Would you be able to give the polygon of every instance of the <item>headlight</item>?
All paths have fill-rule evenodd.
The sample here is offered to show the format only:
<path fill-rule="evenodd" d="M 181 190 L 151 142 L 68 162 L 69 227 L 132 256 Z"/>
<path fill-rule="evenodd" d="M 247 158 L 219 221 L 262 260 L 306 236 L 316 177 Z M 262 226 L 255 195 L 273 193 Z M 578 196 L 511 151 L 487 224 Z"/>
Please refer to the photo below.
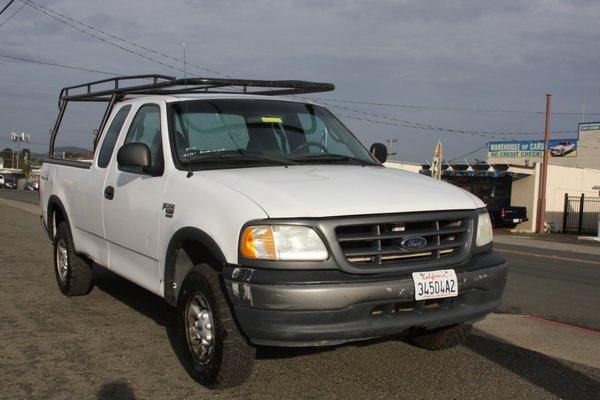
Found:
<path fill-rule="evenodd" d="M 296 261 L 322 261 L 326 260 L 328 256 L 328 252 L 323 242 L 314 229 L 305 226 L 285 225 L 259 225 L 249 227 L 244 230 L 240 244 L 242 256 L 247 259 L 266 260 L 277 261 L 275 260 Z"/>
<path fill-rule="evenodd" d="M 493 241 L 492 225 L 489 213 L 485 212 L 480 214 L 479 215 L 477 228 L 476 245 L 478 247 L 482 247 Z"/>

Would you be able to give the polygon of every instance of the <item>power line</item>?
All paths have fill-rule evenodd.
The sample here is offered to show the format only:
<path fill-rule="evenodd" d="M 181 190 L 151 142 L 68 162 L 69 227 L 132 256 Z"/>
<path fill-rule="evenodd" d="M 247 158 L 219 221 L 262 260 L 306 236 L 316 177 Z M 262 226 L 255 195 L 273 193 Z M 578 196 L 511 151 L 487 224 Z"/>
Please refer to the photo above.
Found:
<path fill-rule="evenodd" d="M 467 153 L 452 159 L 448 160 L 447 161 L 447 162 L 451 162 L 456 160 L 464 158 L 484 148 L 488 146 L 488 143 L 486 143 L 481 146 Z"/>
<path fill-rule="evenodd" d="M 122 42 L 136 47 L 160 56 L 166 58 L 182 62 L 181 59 L 167 55 L 109 33 L 40 5 L 30 0 L 20 0 L 25 4 L 50 17 L 85 34 L 128 52 L 148 60 L 178 71 L 185 72 L 182 68 L 176 67 L 134 51 L 74 25 L 67 21 L 72 21 L 75 23 L 93 30 L 102 34 L 116 39 Z M 476 135 L 489 135 L 493 136 L 510 135 L 530 135 L 541 134 L 538 132 L 492 132 L 452 129 L 434 126 L 417 122 L 413 122 L 374 113 L 370 113 L 341 106 L 333 105 L 329 104 L 330 106 L 340 108 L 352 112 L 359 113 L 375 117 L 381 119 L 394 121 L 400 124 L 392 124 L 411 128 L 443 131 L 451 133 L 458 133 Z M 202 67 L 190 63 L 191 66 L 222 75 L 221 73 Z M 376 121 L 363 118 L 364 121 L 379 123 L 383 121 Z M 571 131 L 559 131 L 554 133 L 566 133 Z M 357 117 L 349 117 L 351 118 L 358 119 Z M 365 102 L 356 102 L 359 103 L 367 103 Z"/>
<path fill-rule="evenodd" d="M 0 28 L 6 24 L 8 22 L 18 13 L 27 5 L 24 4 L 22 5 L 6 19 L 1 23 L 0 24 Z"/>
<path fill-rule="evenodd" d="M 394 126 L 431 131 L 432 129 L 424 126 L 420 126 L 387 121 L 383 120 L 377 120 L 369 118 L 361 117 L 339 113 L 336 113 L 336 115 L 347 118 L 366 122 L 385 125 Z M 468 134 L 472 136 L 487 137 L 495 137 L 508 140 L 510 139 L 505 136 L 501 136 L 500 134 L 487 135 L 485 136 L 480 134 L 469 132 L 453 132 L 456 133 L 463 133 Z"/>
<path fill-rule="evenodd" d="M 448 132 L 453 133 L 469 134 L 478 136 L 483 135 L 495 136 L 512 135 L 538 135 L 542 133 L 538 132 L 494 132 L 458 129 L 452 128 L 447 128 L 415 122 L 408 121 L 384 115 L 355 109 L 343 106 L 340 106 L 321 101 L 321 103 L 334 108 L 342 109 L 348 111 L 386 120 L 390 120 L 399 123 L 398 125 L 417 129 L 424 129 Z M 553 134 L 573 133 L 575 131 L 554 131 Z"/>
<path fill-rule="evenodd" d="M 41 5 L 31 0 L 20 0 L 25 4 L 69 26 L 95 38 L 103 41 L 124 50 L 149 60 L 179 71 L 184 72 L 181 68 L 175 67 L 150 58 L 113 43 L 72 25 L 57 17 L 57 15 L 67 20 L 122 42 L 146 51 L 171 60 L 183 63 L 183 60 L 155 50 L 113 34 L 51 9 Z M 508 113 L 536 114 L 543 115 L 543 112 L 516 110 L 478 109 L 443 107 L 423 106 L 392 104 L 336 99 L 330 99 L 326 101 L 371 105 L 418 109 L 437 110 L 460 111 L 487 112 Z M 222 76 L 232 77 L 228 75 L 215 70 L 189 63 L 187 64 L 193 67 Z M 580 115 L 580 113 L 566 113 L 555 112 L 554 115 Z M 326 99 L 314 98 L 316 100 L 324 100 Z M 587 113 L 593 116 L 594 113 Z M 52 13 L 53 15 L 47 13 Z"/>
<path fill-rule="evenodd" d="M 340 108 L 351 112 L 363 114 L 380 118 L 387 119 L 397 122 L 396 124 L 387 124 L 411 128 L 429 130 L 448 131 L 448 132 L 469 134 L 483 137 L 484 133 L 473 131 L 468 131 L 448 129 L 420 123 L 403 120 L 396 118 L 349 108 L 326 103 L 323 100 L 322 103 L 335 108 Z M 11 56 L 0 54 L 1 57 L 39 64 L 57 67 L 66 68 L 84 71 L 118 76 L 119 74 L 111 72 L 92 69 L 91 68 L 81 67 L 37 60 Z M 496 133 L 486 132 L 485 135 L 488 135 L 505 138 L 499 135 L 504 135 L 509 133 Z M 363 118 L 362 120 L 368 122 L 377 123 L 378 121 Z M 344 115 L 345 117 L 353 119 L 360 119 L 354 116 Z"/>
<path fill-rule="evenodd" d="M 394 121 L 393 123 L 365 118 L 361 118 L 353 115 L 337 114 L 347 118 L 365 121 L 366 122 L 397 126 L 416 129 L 444 131 L 454 133 L 469 134 L 475 136 L 484 136 L 499 137 L 503 139 L 509 139 L 504 135 L 515 134 L 533 134 L 535 133 L 485 132 L 471 131 L 452 129 L 448 129 L 420 123 L 403 120 L 396 118 L 349 108 L 326 103 L 327 102 L 320 102 L 331 107 L 343 109 L 354 113 L 358 113 L 383 119 Z M 44 61 L 0 54 L 0 57 L 49 66 L 78 70 L 88 72 L 98 73 L 116 76 L 122 75 L 113 72 L 98 70 L 89 68 Z"/>
<path fill-rule="evenodd" d="M 85 67 L 81 67 L 56 63 L 24 58 L 20 57 L 11 56 L 3 54 L 0 54 L 0 57 L 5 58 L 27 62 L 37 64 L 51 66 L 55 67 L 66 68 L 76 70 L 90 72 L 103 74 L 117 76 L 122 75 L 116 73 L 93 69 Z"/>
<path fill-rule="evenodd" d="M 418 110 L 435 111 L 459 111 L 470 112 L 493 113 L 518 114 L 530 114 L 544 116 L 546 112 L 542 111 L 522 110 L 509 110 L 485 108 L 450 107 L 436 106 L 424 106 L 416 105 L 398 104 L 374 102 L 361 101 L 341 99 L 331 99 L 313 98 L 316 100 L 328 101 L 333 102 L 365 105 L 385 107 L 392 107 Z M 582 112 L 553 112 L 552 115 L 564 115 L 581 116 Z M 584 114 L 595 115 L 600 115 L 600 113 L 586 113 Z"/>
<path fill-rule="evenodd" d="M 120 48 L 124 50 L 171 68 L 183 72 L 183 70 L 177 67 L 162 63 L 157 60 L 149 58 L 118 45 L 112 42 L 105 40 L 86 31 L 76 27 L 55 16 L 58 16 L 74 23 L 132 46 L 170 60 L 183 63 L 183 60 L 179 58 L 171 56 L 110 33 L 90 25 L 46 7 L 45 7 L 30 0 L 19 0 L 31 7 L 59 21 L 83 32 L 91 36 L 104 41 Z M 216 70 L 188 63 L 186 64 L 201 70 L 230 78 L 232 77 Z M 55 15 L 48 14 L 50 13 Z"/>
<path fill-rule="evenodd" d="M 15 0 L 10 0 L 8 4 L 0 10 L 0 16 L 4 11 L 5 13 L 6 8 L 7 10 L 8 8 L 14 1 Z"/>
<path fill-rule="evenodd" d="M 172 69 L 183 72 L 183 69 L 174 66 L 146 56 L 142 54 L 117 44 L 93 33 L 89 32 L 84 29 L 80 28 L 45 11 L 41 8 L 29 1 L 20 0 L 30 7 L 50 17 L 87 35 L 97 39 L 105 43 L 109 44 L 127 52 L 136 55 L 149 61 L 151 61 Z"/>
<path fill-rule="evenodd" d="M 544 115 L 544 111 L 509 110 L 476 108 L 454 107 L 420 106 L 414 105 L 407 105 L 383 103 L 337 99 L 328 99 L 312 98 L 315 100 L 320 100 L 347 103 L 392 107 L 429 110 L 465 111 L 478 112 L 512 113 Z M 162 57 L 175 61 L 183 63 L 181 58 L 171 56 L 113 34 L 51 9 L 41 5 L 31 0 L 19 0 L 28 5 L 34 6 L 90 29 L 130 45 Z M 193 64 L 187 63 L 189 65 L 201 70 L 223 76 L 232 77 L 228 75 L 215 70 Z M 553 115 L 573 115 L 580 116 L 581 112 L 553 112 Z M 586 113 L 590 115 L 600 115 L 600 113 Z M 43 11 L 38 9 L 42 13 Z M 58 19 L 61 22 L 65 22 Z"/>

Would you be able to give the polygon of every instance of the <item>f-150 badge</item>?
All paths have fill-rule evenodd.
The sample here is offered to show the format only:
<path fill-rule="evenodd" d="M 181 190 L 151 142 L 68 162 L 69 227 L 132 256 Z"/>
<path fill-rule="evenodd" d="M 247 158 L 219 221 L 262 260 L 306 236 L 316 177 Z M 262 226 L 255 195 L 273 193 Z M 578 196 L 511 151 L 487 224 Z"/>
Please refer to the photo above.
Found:
<path fill-rule="evenodd" d="M 163 203 L 162 208 L 165 212 L 165 216 L 168 218 L 172 218 L 175 210 L 175 205 L 171 203 Z"/>

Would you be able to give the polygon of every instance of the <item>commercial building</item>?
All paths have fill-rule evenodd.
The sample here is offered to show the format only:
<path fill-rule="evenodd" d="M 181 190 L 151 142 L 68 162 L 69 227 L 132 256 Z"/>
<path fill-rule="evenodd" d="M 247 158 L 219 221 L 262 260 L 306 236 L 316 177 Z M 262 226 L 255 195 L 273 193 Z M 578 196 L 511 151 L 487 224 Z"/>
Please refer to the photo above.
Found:
<path fill-rule="evenodd" d="M 549 146 L 548 176 L 546 190 L 546 225 L 549 230 L 555 232 L 596 234 L 597 230 L 597 220 L 600 209 L 600 193 L 591 187 L 600 184 L 600 123 L 581 123 L 579 127 L 579 134 L 577 138 L 552 140 Z M 515 141 L 511 142 L 489 142 L 488 147 L 488 156 L 486 162 L 451 164 L 443 163 L 442 179 L 473 193 L 484 200 L 494 199 L 496 204 L 526 207 L 529 220 L 517 226 L 516 230 L 532 232 L 536 228 L 544 143 L 539 141 Z M 431 175 L 428 165 L 394 162 L 387 162 L 386 166 L 423 174 Z"/>

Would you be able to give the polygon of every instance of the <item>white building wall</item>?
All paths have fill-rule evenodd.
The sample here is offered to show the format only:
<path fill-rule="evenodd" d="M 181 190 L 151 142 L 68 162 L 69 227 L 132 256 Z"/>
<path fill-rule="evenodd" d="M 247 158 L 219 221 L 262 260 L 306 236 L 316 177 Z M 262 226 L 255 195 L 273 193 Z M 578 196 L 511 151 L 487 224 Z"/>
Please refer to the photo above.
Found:
<path fill-rule="evenodd" d="M 566 193 L 573 196 L 579 196 L 584 193 L 587 196 L 599 196 L 598 191 L 592 189 L 593 186 L 600 185 L 600 170 L 587 168 L 573 168 L 554 165 L 549 165 L 546 196 L 546 220 L 551 226 L 553 231 L 560 231 L 562 228 L 564 205 L 564 198 Z"/>
<path fill-rule="evenodd" d="M 539 190 L 539 178 L 540 164 L 536 164 L 532 175 L 517 180 L 513 180 L 511 191 L 511 205 L 526 207 L 529 221 L 519 224 L 516 229 L 518 231 L 533 232 L 535 229 L 537 218 L 537 201 Z"/>
<path fill-rule="evenodd" d="M 552 231 L 558 232 L 562 230 L 565 193 L 574 196 L 579 196 L 583 193 L 587 196 L 599 196 L 598 191 L 591 189 L 595 185 L 600 185 L 600 170 L 587 168 L 577 168 L 553 165 L 549 165 L 546 192 L 546 221 Z M 532 176 L 512 182 L 511 205 L 527 207 L 529 221 L 518 226 L 517 230 L 531 232 L 535 231 L 538 207 L 537 203 L 541 168 L 541 164 L 537 164 Z"/>

